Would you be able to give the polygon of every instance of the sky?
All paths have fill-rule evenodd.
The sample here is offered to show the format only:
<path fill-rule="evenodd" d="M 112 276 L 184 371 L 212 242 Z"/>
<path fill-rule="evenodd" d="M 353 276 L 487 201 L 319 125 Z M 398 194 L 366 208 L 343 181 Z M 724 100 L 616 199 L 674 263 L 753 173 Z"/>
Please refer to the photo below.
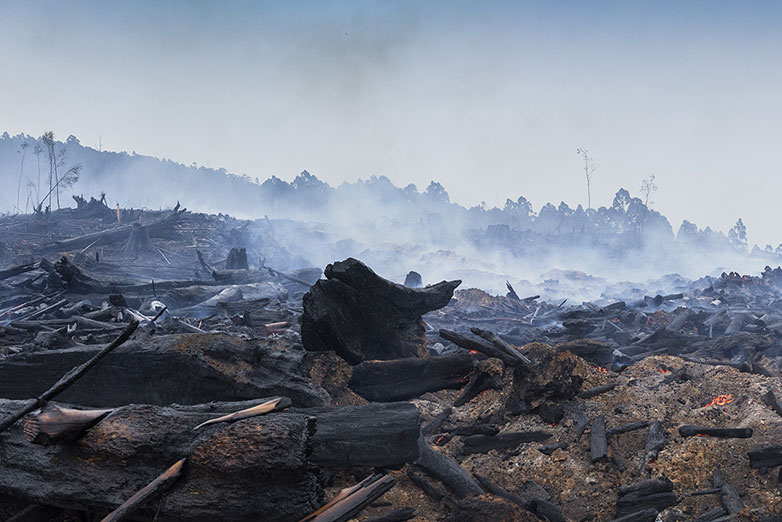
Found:
<path fill-rule="evenodd" d="M 432 179 L 443 183 L 453 200 L 464 205 L 503 205 L 506 198 L 527 197 L 538 210 L 546 202 L 587 205 L 587 191 L 577 147 L 588 149 L 596 164 L 591 189 L 593 206 L 608 205 L 621 186 L 638 195 L 642 180 L 654 174 L 658 187 L 651 204 L 670 219 L 675 231 L 683 219 L 726 232 L 740 216 L 747 226 L 750 243 L 782 243 L 778 200 L 782 191 L 782 3 L 754 1 L 479 2 L 439 1 L 272 2 L 0 1 L 0 131 L 37 135 L 52 128 L 58 137 L 78 136 L 83 144 L 195 163 L 264 179 L 273 175 L 289 180 L 305 169 L 332 184 L 383 174 L 400 187 L 414 182 L 422 191 Z"/>

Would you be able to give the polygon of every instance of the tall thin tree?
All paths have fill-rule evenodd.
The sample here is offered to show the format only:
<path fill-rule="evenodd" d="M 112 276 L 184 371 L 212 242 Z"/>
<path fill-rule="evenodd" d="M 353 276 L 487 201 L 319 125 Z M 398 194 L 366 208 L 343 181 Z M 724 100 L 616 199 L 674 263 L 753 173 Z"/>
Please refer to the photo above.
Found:
<path fill-rule="evenodd" d="M 17 193 L 17 202 L 16 207 L 19 212 L 20 209 L 20 191 L 22 180 L 24 176 L 24 163 L 26 155 L 27 149 L 29 145 L 26 141 L 23 141 L 20 146 L 20 150 L 16 152 L 21 154 L 20 174 L 18 182 Z"/>
<path fill-rule="evenodd" d="M 591 209 L 591 181 L 593 173 L 595 169 L 594 159 L 590 157 L 587 149 L 582 148 L 578 148 L 577 153 L 583 158 L 584 162 L 584 172 L 586 180 L 587 187 L 588 203 L 588 209 Z"/>

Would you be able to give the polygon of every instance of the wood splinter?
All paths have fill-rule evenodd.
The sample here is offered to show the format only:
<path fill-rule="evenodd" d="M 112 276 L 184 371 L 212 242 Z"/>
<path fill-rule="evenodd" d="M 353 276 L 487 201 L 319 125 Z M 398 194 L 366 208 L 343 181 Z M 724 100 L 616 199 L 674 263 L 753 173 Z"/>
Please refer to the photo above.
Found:
<path fill-rule="evenodd" d="M 183 474 L 186 458 L 182 458 L 170 467 L 146 486 L 138 491 L 116 509 L 103 518 L 100 522 L 117 522 L 126 518 L 146 503 L 150 499 L 169 487 Z"/>
<path fill-rule="evenodd" d="M 26 416 L 23 423 L 25 438 L 32 443 L 46 445 L 58 441 L 66 441 L 75 439 L 81 433 L 98 422 L 114 410 L 110 409 L 83 410 L 61 407 L 50 403 L 43 408 Z"/>
<path fill-rule="evenodd" d="M 252 407 L 213 419 L 208 420 L 196 426 L 193 430 L 197 430 L 205 426 L 217 423 L 226 422 L 230 422 L 245 419 L 251 417 L 265 414 L 274 411 L 278 411 L 287 408 L 291 406 L 291 400 L 286 397 L 277 397 Z"/>

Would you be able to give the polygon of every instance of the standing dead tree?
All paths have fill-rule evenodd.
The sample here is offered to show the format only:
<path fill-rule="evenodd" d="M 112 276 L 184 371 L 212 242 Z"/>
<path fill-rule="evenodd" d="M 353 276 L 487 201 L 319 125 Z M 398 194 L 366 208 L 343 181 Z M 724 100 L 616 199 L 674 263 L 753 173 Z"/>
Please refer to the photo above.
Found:
<path fill-rule="evenodd" d="M 20 192 L 22 180 L 24 176 L 24 163 L 27 151 L 29 144 L 25 141 L 23 141 L 20 146 L 20 150 L 16 152 L 21 154 L 20 173 L 17 190 L 17 201 L 16 205 L 17 211 L 20 211 Z"/>
<path fill-rule="evenodd" d="M 591 181 L 593 173 L 595 169 L 594 159 L 590 157 L 587 149 L 579 148 L 578 147 L 577 152 L 584 160 L 584 172 L 586 180 L 587 187 L 588 201 L 588 209 L 591 209 Z"/>

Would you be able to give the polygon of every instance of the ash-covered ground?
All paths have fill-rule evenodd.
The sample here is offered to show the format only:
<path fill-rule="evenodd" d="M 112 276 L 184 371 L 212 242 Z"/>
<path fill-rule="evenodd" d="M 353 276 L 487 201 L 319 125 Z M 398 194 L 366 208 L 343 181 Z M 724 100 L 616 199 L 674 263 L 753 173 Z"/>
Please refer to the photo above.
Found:
<path fill-rule="evenodd" d="M 90 520 L 94 519 L 231 520 L 778 520 L 782 515 L 780 468 L 782 461 L 782 269 L 759 268 L 753 276 L 729 272 L 695 280 L 670 276 L 651 284 L 612 283 L 580 272 L 554 271 L 540 284 L 510 282 L 501 296 L 461 283 L 456 263 L 439 278 L 384 273 L 352 257 L 317 268 L 285 244 L 296 224 L 266 220 L 251 222 L 175 209 L 157 212 L 109 209 L 103 203 L 82 201 L 78 209 L 1 219 L 0 265 L 0 422 L 27 411 L 0 433 L 0 514 L 12 520 Z M 61 377 L 100 354 L 101 358 L 61 390 L 50 391 Z M 130 331 L 128 340 L 104 354 L 100 351 Z M 435 264 L 420 272 L 438 273 Z"/>

